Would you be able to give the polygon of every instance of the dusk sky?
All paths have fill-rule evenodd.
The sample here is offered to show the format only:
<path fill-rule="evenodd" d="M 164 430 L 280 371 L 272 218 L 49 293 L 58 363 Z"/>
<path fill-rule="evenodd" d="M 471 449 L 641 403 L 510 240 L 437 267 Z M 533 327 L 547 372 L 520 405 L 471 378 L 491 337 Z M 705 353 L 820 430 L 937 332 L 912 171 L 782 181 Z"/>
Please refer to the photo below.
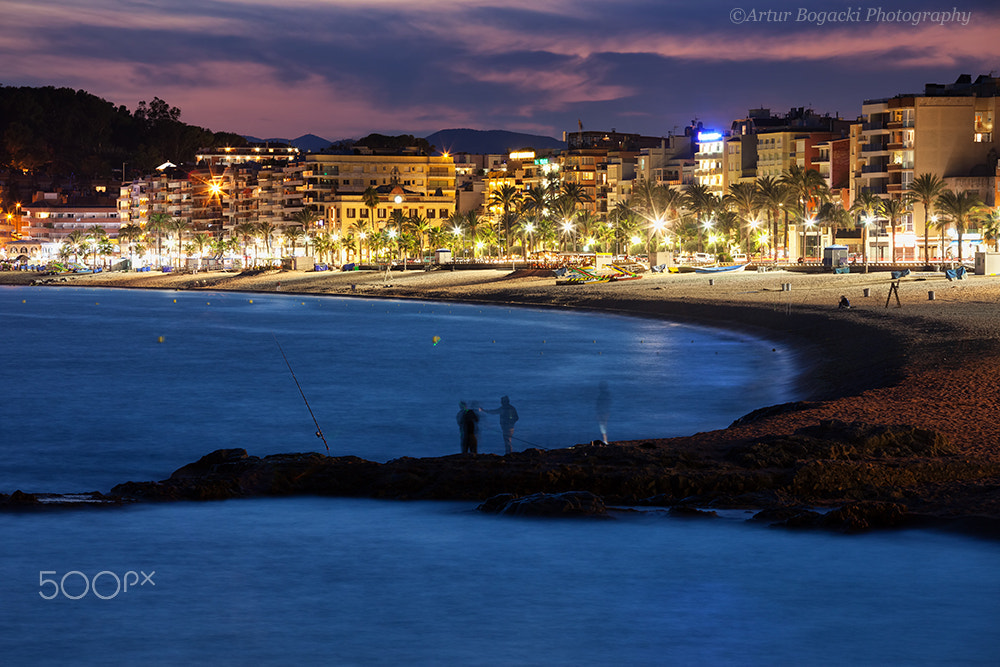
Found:
<path fill-rule="evenodd" d="M 249 0 L 0 0 L 0 85 L 79 88 L 134 111 L 139 101 L 159 97 L 182 111 L 181 121 L 219 131 L 291 139 L 310 132 L 328 139 L 357 138 L 372 132 L 424 136 L 447 128 L 500 129 L 560 137 L 565 129 L 615 130 L 657 136 L 680 131 L 695 118 L 709 127 L 725 128 L 755 106 L 782 113 L 799 106 L 852 118 L 860 113 L 862 100 L 922 90 L 925 82 L 950 83 L 963 73 L 1000 75 L 1000 9 L 994 1 L 792 2 L 620 0 Z"/>

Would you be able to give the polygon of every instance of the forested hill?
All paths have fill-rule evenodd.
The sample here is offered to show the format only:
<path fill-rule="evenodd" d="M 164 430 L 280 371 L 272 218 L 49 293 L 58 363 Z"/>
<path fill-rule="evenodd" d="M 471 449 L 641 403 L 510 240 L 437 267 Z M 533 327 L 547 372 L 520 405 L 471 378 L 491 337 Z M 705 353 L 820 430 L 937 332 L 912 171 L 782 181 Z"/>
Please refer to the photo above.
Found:
<path fill-rule="evenodd" d="M 158 98 L 148 103 L 140 102 L 134 112 L 81 90 L 50 87 L 16 87 L 0 86 L 0 170 L 82 180 L 120 178 L 124 163 L 128 175 L 146 173 L 167 160 L 174 163 L 193 162 L 198 148 L 224 145 L 243 146 L 247 141 L 236 134 L 215 132 L 180 122 L 181 111 Z"/>

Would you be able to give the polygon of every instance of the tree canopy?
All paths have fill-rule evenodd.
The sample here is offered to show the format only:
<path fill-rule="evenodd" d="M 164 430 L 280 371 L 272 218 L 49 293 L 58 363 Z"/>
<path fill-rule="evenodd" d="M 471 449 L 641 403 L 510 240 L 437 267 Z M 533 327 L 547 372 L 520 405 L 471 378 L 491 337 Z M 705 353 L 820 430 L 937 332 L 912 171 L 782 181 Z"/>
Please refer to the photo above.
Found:
<path fill-rule="evenodd" d="M 125 164 L 126 174 L 145 173 L 168 160 L 178 164 L 193 161 L 199 148 L 246 145 L 246 140 L 237 134 L 212 131 L 180 122 L 181 110 L 156 97 L 150 102 L 140 101 L 134 112 L 81 90 L 51 87 L 22 87 L 0 86 L 0 170 L 55 177 L 71 177 L 82 180 L 118 178 Z"/>

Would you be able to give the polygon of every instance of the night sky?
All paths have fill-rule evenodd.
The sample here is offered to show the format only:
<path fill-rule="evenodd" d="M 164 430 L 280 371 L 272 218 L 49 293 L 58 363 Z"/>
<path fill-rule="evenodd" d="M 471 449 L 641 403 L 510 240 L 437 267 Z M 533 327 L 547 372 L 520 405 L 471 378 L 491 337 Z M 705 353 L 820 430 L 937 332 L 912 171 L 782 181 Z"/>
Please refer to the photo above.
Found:
<path fill-rule="evenodd" d="M 360 137 L 371 132 L 424 136 L 445 128 L 501 129 L 560 137 L 565 129 L 616 130 L 658 136 L 680 131 L 695 118 L 709 127 L 726 128 L 750 108 L 766 107 L 780 113 L 799 106 L 851 118 L 860 114 L 862 100 L 920 91 L 927 82 L 949 83 L 963 73 L 1000 75 L 1000 7 L 993 1 L 962 2 L 893 0 L 894 4 L 841 2 L 599 0 L 173 0 L 0 0 L 0 84 L 11 86 L 57 86 L 84 90 L 130 109 L 157 96 L 182 110 L 181 121 L 207 128 L 257 136 L 293 138 L 310 132 L 331 140 Z"/>

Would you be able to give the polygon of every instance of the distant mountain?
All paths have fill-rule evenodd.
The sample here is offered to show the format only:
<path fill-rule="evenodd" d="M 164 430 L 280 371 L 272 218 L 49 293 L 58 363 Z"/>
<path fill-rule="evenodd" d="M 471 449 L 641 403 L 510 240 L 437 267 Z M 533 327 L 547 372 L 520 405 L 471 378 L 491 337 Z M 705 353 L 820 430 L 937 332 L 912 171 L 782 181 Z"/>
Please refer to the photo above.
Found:
<path fill-rule="evenodd" d="M 439 131 L 427 137 L 427 141 L 439 150 L 453 153 L 490 154 L 504 154 L 516 149 L 531 148 L 536 150 L 549 149 L 566 149 L 566 143 L 548 136 L 527 134 L 498 130 L 449 129 Z"/>
<path fill-rule="evenodd" d="M 313 134 L 306 134 L 295 139 L 277 138 L 262 139 L 244 134 L 244 138 L 251 143 L 287 144 L 305 152 L 317 152 L 327 148 L 333 143 L 329 140 Z"/>

